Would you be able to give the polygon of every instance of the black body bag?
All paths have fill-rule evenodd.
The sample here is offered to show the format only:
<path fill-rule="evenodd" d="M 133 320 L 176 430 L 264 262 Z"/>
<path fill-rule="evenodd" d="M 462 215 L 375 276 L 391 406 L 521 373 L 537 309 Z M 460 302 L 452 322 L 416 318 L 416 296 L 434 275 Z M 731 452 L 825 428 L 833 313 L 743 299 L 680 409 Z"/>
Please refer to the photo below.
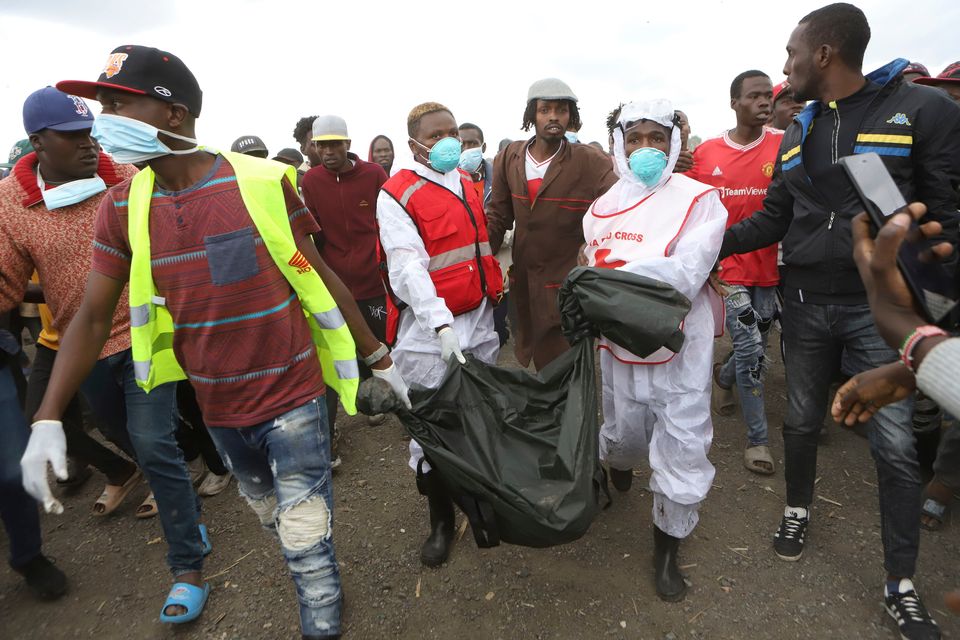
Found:
<path fill-rule="evenodd" d="M 593 335 L 600 334 L 643 357 L 665 346 L 677 352 L 683 344 L 683 333 L 678 329 L 691 304 L 686 298 L 662 282 L 624 272 L 605 269 L 577 268 L 570 273 L 558 294 L 565 334 L 578 338 L 573 347 L 537 374 L 488 365 L 468 356 L 464 366 L 454 359 L 438 389 L 411 391 L 412 411 L 399 410 L 397 415 L 410 434 L 423 448 L 428 461 L 437 471 L 469 519 L 478 547 L 491 547 L 503 542 L 532 547 L 545 547 L 574 541 L 584 534 L 601 508 L 601 494 L 606 494 L 606 479 L 598 457 L 598 410 Z"/>

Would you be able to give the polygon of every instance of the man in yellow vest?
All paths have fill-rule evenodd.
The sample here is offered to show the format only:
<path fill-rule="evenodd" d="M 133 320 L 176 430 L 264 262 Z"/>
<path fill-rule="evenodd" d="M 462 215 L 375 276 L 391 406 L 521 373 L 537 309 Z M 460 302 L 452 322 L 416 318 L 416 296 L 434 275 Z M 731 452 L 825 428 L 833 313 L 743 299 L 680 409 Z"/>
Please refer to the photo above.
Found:
<path fill-rule="evenodd" d="M 138 385 L 150 392 L 184 378 L 190 380 L 214 443 L 264 527 L 278 536 L 287 565 L 297 586 L 303 638 L 340 637 L 341 586 L 332 537 L 332 495 L 324 395 L 325 384 L 336 390 L 346 410 L 352 414 L 358 381 L 358 355 L 406 401 L 406 387 L 384 347 L 370 331 L 348 290 L 320 259 L 310 235 L 318 228 L 297 194 L 295 170 L 280 163 L 197 147 L 194 130 L 203 95 L 193 74 L 175 55 L 155 49 L 130 45 L 114 49 L 98 82 L 62 82 L 77 95 L 96 98 L 103 108 L 93 135 L 118 161 L 147 163 L 141 174 L 109 191 L 98 215 L 92 271 L 80 312 L 63 338 L 61 351 L 33 429 L 55 430 L 62 408 L 100 349 L 102 329 L 129 280 L 133 371 Z M 179 623 L 194 619 L 203 609 L 210 588 L 196 572 L 178 577 L 161 614 L 161 621 Z M 46 450 L 32 441 L 22 462 L 28 491 L 45 483 Z"/>

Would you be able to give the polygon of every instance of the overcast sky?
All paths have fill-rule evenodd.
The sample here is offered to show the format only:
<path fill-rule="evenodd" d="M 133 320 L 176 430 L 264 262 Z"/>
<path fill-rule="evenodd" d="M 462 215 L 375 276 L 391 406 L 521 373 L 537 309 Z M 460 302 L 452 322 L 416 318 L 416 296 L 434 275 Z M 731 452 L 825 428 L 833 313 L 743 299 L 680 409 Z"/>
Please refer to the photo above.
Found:
<path fill-rule="evenodd" d="M 459 122 L 472 121 L 483 128 L 492 155 L 499 139 L 526 137 L 520 129 L 528 85 L 539 77 L 558 76 L 577 92 L 584 124 L 580 139 L 605 141 L 604 117 L 620 101 L 665 97 L 689 114 L 694 134 L 707 138 L 732 125 L 728 84 L 737 73 L 754 67 L 767 72 L 775 82 L 781 81 L 787 37 L 801 17 L 824 2 L 675 1 L 671 2 L 532 2 L 524 0 L 467 2 L 413 1 L 170 0 L 130 1 L 0 0 L 0 40 L 4 53 L 0 83 L 0 153 L 23 137 L 21 103 L 31 91 L 64 79 L 96 79 L 111 49 L 126 43 L 154 46 L 177 54 L 195 73 L 205 96 L 197 129 L 202 143 L 225 148 L 239 135 L 261 135 L 272 152 L 294 144 L 291 130 L 300 116 L 333 113 L 346 118 L 356 153 L 365 158 L 371 137 L 384 132 L 405 149 L 405 117 L 413 105 L 430 100 L 447 104 Z M 874 33 L 864 61 L 868 71 L 900 56 L 925 63 L 934 75 L 960 56 L 956 38 L 960 6 L 955 0 L 860 1 Z"/>

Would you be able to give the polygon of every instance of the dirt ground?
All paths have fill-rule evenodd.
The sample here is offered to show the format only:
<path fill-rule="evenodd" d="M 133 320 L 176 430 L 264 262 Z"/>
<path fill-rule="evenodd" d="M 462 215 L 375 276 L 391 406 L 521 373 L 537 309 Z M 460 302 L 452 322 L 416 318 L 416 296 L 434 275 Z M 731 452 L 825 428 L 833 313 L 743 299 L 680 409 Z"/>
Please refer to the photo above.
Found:
<path fill-rule="evenodd" d="M 427 530 L 426 507 L 406 466 L 407 442 L 402 428 L 392 416 L 382 427 L 369 427 L 363 418 L 341 419 L 343 466 L 335 473 L 335 538 L 346 600 L 344 626 L 346 638 L 584 639 L 829 638 L 896 638 L 895 625 L 881 608 L 883 574 L 875 471 L 864 439 L 831 423 L 820 450 L 820 476 L 806 552 L 799 563 L 781 562 L 771 551 L 771 538 L 783 509 L 782 446 L 778 432 L 785 406 L 783 373 L 778 354 L 771 350 L 775 363 L 768 376 L 768 412 L 778 469 L 775 477 L 759 477 L 742 468 L 744 432 L 740 417 L 717 418 L 711 458 L 717 468 L 715 484 L 701 511 L 701 523 L 681 549 L 681 561 L 692 585 L 684 602 L 671 605 L 657 600 L 652 583 L 651 501 L 644 468 L 629 494 L 618 494 L 581 541 L 547 550 L 508 546 L 477 550 L 469 532 L 458 542 L 447 565 L 433 570 L 420 567 L 417 550 Z M 205 501 L 205 516 L 215 548 L 205 568 L 214 590 L 200 620 L 175 629 L 158 623 L 159 608 L 170 584 L 158 520 L 138 521 L 132 514 L 147 490 L 144 485 L 112 518 L 94 519 L 88 511 L 101 487 L 96 478 L 67 500 L 62 517 L 44 516 L 45 550 L 70 577 L 70 593 L 57 603 L 37 603 L 11 570 L 0 571 L 0 639 L 299 639 L 296 595 L 279 553 L 234 489 Z M 923 532 L 917 586 L 947 637 L 960 637 L 960 620 L 943 611 L 942 593 L 960 585 L 957 569 L 959 530 L 949 525 L 939 533 Z M 718 342 L 717 358 L 729 347 Z M 500 359 L 510 362 L 509 348 Z"/>

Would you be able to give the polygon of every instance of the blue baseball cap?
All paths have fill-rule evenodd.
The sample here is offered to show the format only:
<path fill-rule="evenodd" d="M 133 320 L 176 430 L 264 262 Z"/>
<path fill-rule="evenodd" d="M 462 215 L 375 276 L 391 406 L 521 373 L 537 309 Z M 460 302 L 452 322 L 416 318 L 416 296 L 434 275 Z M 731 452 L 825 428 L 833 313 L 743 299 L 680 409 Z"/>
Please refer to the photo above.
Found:
<path fill-rule="evenodd" d="M 53 87 L 48 86 L 32 93 L 26 100 L 23 107 L 23 120 L 24 128 L 27 134 L 33 134 L 45 129 L 50 129 L 58 131 L 73 131 L 92 128 L 94 117 L 89 108 L 82 98 L 65 93 Z"/>

